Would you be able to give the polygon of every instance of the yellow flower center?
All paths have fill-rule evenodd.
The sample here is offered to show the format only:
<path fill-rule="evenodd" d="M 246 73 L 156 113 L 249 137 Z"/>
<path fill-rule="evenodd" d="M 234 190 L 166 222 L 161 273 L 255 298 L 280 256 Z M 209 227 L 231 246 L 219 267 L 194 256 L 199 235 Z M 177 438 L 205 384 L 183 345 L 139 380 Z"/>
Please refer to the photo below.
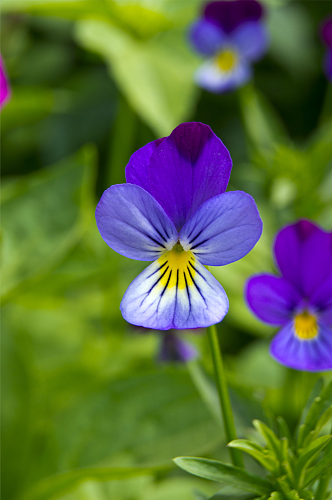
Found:
<path fill-rule="evenodd" d="M 226 72 L 232 70 L 236 64 L 238 59 L 237 54 L 233 51 L 228 49 L 219 53 L 216 58 L 216 64 L 219 70 L 220 69 Z"/>
<path fill-rule="evenodd" d="M 318 333 L 318 327 L 315 315 L 311 314 L 304 310 L 301 314 L 297 314 L 294 319 L 294 326 L 295 332 L 298 337 L 303 340 L 308 340 L 312 339 L 316 337 Z"/>
<path fill-rule="evenodd" d="M 158 260 L 161 267 L 160 272 L 162 276 L 159 283 L 164 287 L 171 288 L 176 286 L 180 289 L 183 289 L 192 285 L 193 285 L 193 279 L 196 273 L 195 268 L 194 270 L 195 258 L 191 251 L 185 251 L 180 243 L 177 243 L 171 250 L 164 253 Z"/>

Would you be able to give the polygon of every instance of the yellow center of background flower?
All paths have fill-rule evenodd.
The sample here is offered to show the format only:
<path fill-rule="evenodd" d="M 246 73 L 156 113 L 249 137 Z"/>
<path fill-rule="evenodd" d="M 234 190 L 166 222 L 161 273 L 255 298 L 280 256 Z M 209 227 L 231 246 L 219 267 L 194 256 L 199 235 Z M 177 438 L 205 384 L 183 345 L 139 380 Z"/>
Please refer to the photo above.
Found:
<path fill-rule="evenodd" d="M 193 285 L 193 279 L 196 273 L 195 268 L 195 258 L 191 251 L 184 251 L 184 250 L 180 243 L 177 243 L 171 250 L 166 252 L 157 260 L 161 267 L 160 271 L 161 275 L 160 284 L 164 287 L 171 288 L 177 286 L 180 290 Z"/>
<path fill-rule="evenodd" d="M 301 339 L 306 340 L 311 339 L 317 336 L 318 332 L 318 328 L 316 319 L 315 315 L 311 314 L 305 311 L 300 314 L 296 315 L 294 321 L 294 326 L 296 335 Z"/>
<path fill-rule="evenodd" d="M 237 54 L 231 50 L 224 50 L 217 55 L 216 60 L 217 67 L 223 71 L 227 72 L 233 69 L 237 62 Z"/>

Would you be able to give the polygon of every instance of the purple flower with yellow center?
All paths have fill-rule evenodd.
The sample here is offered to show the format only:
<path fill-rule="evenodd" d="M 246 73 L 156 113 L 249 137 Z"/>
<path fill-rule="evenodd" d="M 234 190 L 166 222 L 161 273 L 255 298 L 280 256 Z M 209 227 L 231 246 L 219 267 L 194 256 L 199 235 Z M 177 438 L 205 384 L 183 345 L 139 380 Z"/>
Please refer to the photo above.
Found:
<path fill-rule="evenodd" d="M 282 277 L 265 274 L 257 276 L 250 279 L 247 284 L 246 293 L 247 302 L 254 313 L 263 321 L 272 325 L 281 326 L 280 330 L 273 340 L 270 347 L 270 353 L 276 360 L 285 365 L 298 370 L 315 371 L 326 371 L 332 369 L 332 235 L 311 222 L 304 219 L 296 223 L 285 227 L 279 232 L 276 238 L 274 247 L 275 259 L 281 273 Z"/>
<path fill-rule="evenodd" d="M 229 0 L 211 2 L 206 4 L 201 18 L 191 26 L 189 37 L 191 44 L 198 53 L 208 58 L 206 62 L 196 72 L 195 78 L 198 85 L 212 92 L 219 93 L 237 88 L 245 84 L 252 76 L 252 63 L 260 59 L 267 50 L 268 42 L 268 35 L 266 27 L 261 20 L 263 13 L 262 6 L 256 0 Z"/>
<path fill-rule="evenodd" d="M 153 261 L 130 285 L 123 298 L 120 308 L 123 316 L 128 322 L 138 326 L 161 330 L 205 327 L 221 321 L 228 310 L 228 299 L 222 287 L 205 267 L 225 265 L 240 259 L 252 249 L 261 235 L 262 223 L 253 198 L 244 192 L 225 192 L 232 167 L 232 163 L 228 150 L 208 126 L 200 123 L 185 123 L 180 125 L 167 137 L 153 141 L 137 151 L 132 155 L 126 169 L 126 184 L 114 185 L 105 191 L 96 209 L 97 226 L 104 241 L 117 252 L 129 258 L 144 261 Z"/>
<path fill-rule="evenodd" d="M 0 55 L 0 108 L 1 108 L 6 104 L 10 97 L 11 93 L 7 76 L 5 69 L 4 63 L 2 58 Z"/>
<path fill-rule="evenodd" d="M 327 50 L 324 58 L 323 65 L 324 70 L 327 78 L 332 82 L 332 16 L 331 16 L 325 20 L 322 25 L 321 30 L 321 36 L 327 47 Z"/>

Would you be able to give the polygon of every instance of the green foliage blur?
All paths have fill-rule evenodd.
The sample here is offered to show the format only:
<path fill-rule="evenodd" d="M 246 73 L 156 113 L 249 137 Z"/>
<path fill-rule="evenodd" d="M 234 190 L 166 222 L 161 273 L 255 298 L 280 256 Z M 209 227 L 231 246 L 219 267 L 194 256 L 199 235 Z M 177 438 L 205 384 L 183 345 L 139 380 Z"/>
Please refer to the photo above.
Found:
<path fill-rule="evenodd" d="M 292 432 L 318 375 L 297 372 L 278 365 L 268 354 L 269 341 L 275 330 L 258 322 L 247 309 L 243 297 L 243 283 L 252 274 L 275 270 L 270 247 L 277 229 L 297 218 L 310 218 L 332 231 L 332 87 L 325 79 L 321 65 L 324 49 L 318 35 L 321 20 L 332 11 L 332 1 L 266 0 L 267 20 L 272 39 L 268 55 L 255 66 L 254 80 L 239 91 L 215 96 L 195 87 L 192 75 L 201 62 L 186 42 L 187 26 L 200 15 L 201 0 L 2 0 L 2 52 L 12 86 L 12 99 L 2 111 L 2 412 L 3 498 L 7 500 L 204 500 L 218 491 L 218 484 L 185 474 L 172 463 L 174 456 L 199 455 L 229 461 L 212 379 L 212 364 L 205 334 L 185 334 L 201 353 L 200 359 L 185 366 L 157 364 L 161 333 L 137 331 L 123 320 L 118 307 L 125 289 L 146 264 L 119 257 L 102 241 L 94 222 L 94 209 L 101 194 L 110 184 L 125 182 L 124 169 L 132 152 L 155 138 L 167 135 L 182 121 L 200 121 L 211 126 L 232 154 L 233 168 L 229 189 L 243 190 L 255 196 L 264 224 L 263 236 L 253 251 L 240 262 L 212 270 L 230 298 L 230 313 L 217 328 L 225 357 L 239 437 L 250 438 L 253 418 L 272 425 L 275 416 L 282 415 Z M 249 456 L 247 466 L 254 474 L 259 467 Z M 331 373 L 324 375 L 325 382 L 331 380 Z"/>

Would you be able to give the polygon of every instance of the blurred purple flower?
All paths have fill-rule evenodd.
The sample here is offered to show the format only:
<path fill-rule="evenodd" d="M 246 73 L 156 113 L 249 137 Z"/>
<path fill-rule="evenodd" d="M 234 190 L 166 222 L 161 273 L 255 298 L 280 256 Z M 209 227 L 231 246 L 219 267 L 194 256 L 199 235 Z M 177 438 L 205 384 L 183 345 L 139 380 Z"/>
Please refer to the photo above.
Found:
<path fill-rule="evenodd" d="M 158 359 L 161 362 L 180 362 L 184 363 L 192 360 L 197 358 L 199 354 L 195 347 L 189 342 L 184 340 L 173 330 L 170 330 L 166 333 L 162 331 L 161 345 L 159 354 Z"/>
<path fill-rule="evenodd" d="M 252 77 L 252 62 L 259 60 L 267 50 L 269 37 L 266 27 L 261 21 L 263 13 L 262 6 L 255 0 L 226 0 L 207 3 L 204 9 L 203 16 L 191 26 L 189 33 L 189 40 L 196 51 L 209 59 L 196 72 L 195 78 L 198 85 L 212 92 L 220 93 L 237 88 L 245 84 Z"/>
<path fill-rule="evenodd" d="M 327 47 L 327 50 L 323 61 L 323 65 L 324 71 L 328 80 L 332 82 L 332 15 L 331 17 L 326 18 L 323 23 L 321 29 L 321 36 Z"/>
<path fill-rule="evenodd" d="M 253 277 L 248 281 L 246 288 L 246 297 L 250 308 L 261 320 L 272 325 L 282 326 L 280 331 L 273 340 L 270 347 L 270 354 L 279 362 L 294 369 L 310 371 L 326 371 L 332 369 L 332 233 L 326 232 L 308 220 L 301 220 L 296 223 L 285 227 L 279 232 L 276 238 L 274 248 L 275 258 L 282 277 L 274 276 L 266 274 Z"/>
<path fill-rule="evenodd" d="M 240 259 L 252 249 L 260 237 L 262 229 L 262 223 L 253 198 L 244 192 L 225 192 L 232 167 L 232 163 L 228 150 L 208 126 L 200 123 L 185 123 L 178 126 L 168 137 L 151 142 L 133 154 L 126 168 L 127 184 L 114 185 L 105 191 L 96 209 L 96 222 L 102 238 L 115 251 L 129 258 L 145 261 L 154 261 L 131 284 L 124 295 L 120 308 L 123 316 L 128 322 L 138 326 L 160 330 L 206 327 L 221 321 L 228 311 L 228 298 L 222 287 L 205 266 L 225 265 Z"/>
<path fill-rule="evenodd" d="M 0 55 L 0 109 L 7 103 L 10 97 L 11 93 L 8 78 L 5 69 L 4 63 L 2 58 Z"/>

